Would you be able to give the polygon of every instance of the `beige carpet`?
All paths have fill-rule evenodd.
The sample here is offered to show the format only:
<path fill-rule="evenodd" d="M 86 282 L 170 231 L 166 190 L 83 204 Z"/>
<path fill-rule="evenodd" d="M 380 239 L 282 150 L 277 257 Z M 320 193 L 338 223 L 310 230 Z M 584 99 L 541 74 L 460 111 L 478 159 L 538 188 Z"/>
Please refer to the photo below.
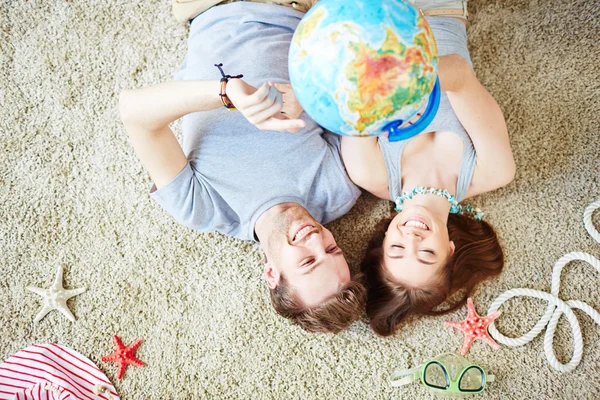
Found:
<path fill-rule="evenodd" d="M 216 234 L 199 234 L 179 226 L 146 195 L 151 183 L 128 143 L 116 111 L 119 90 L 169 80 L 185 54 L 187 28 L 173 20 L 168 2 L 61 1 L 0 1 L 0 360 L 33 343 L 55 342 L 72 347 L 96 362 L 115 383 L 123 399 L 257 398 L 274 399 L 431 399 L 431 394 L 417 385 L 393 390 L 386 381 L 393 368 L 411 366 L 440 353 L 457 350 L 462 344 L 462 334 L 443 325 L 444 319 L 464 319 L 466 308 L 446 318 L 428 318 L 408 323 L 394 338 L 377 338 L 362 321 L 339 335 L 308 334 L 277 317 L 271 309 L 261 275 L 260 255 L 252 245 Z M 497 229 L 505 247 L 507 265 L 501 277 L 478 288 L 473 299 L 482 314 L 494 298 L 507 288 L 526 287 L 549 291 L 551 266 L 566 251 L 587 251 L 600 257 L 600 247 L 584 231 L 581 214 L 587 205 L 600 197 L 600 43 L 600 5 L 595 0 L 513 0 L 500 2 L 473 0 L 469 6 L 473 17 L 469 30 L 471 55 L 480 79 L 498 100 L 507 118 L 518 169 L 515 181 L 505 189 L 474 199 Z M 503 347 L 496 351 L 480 341 L 474 344 L 468 356 L 499 377 L 481 399 L 591 399 L 600 397 L 600 328 L 578 311 L 585 344 L 582 362 L 572 374 L 554 373 L 544 357 L 542 336 L 522 348 Z M 387 204 L 365 194 L 351 213 L 330 225 L 355 270 L 374 223 L 387 212 Z M 54 311 L 35 326 L 32 321 L 41 306 L 40 297 L 25 290 L 25 285 L 50 286 L 58 265 L 64 265 L 66 287 L 88 286 L 87 292 L 68 302 L 78 320 L 73 324 Z M 580 262 L 566 268 L 560 297 L 581 300 L 600 310 L 600 275 Z M 544 301 L 516 299 L 505 306 L 499 329 L 513 337 L 527 332 L 546 308 Z M 129 367 L 123 380 L 116 381 L 116 365 L 101 363 L 99 358 L 113 351 L 112 335 L 118 333 L 126 344 L 140 337 L 144 342 L 136 354 L 148 364 L 145 368 Z M 564 363 L 571 357 L 572 335 L 564 318 L 555 339 L 555 352 Z"/>

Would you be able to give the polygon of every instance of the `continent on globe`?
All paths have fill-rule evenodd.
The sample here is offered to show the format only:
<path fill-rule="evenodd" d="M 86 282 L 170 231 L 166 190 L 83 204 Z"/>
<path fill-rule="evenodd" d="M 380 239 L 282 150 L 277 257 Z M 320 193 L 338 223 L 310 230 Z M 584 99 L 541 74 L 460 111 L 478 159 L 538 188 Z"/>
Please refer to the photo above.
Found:
<path fill-rule="evenodd" d="M 430 59 L 431 52 L 423 51 L 417 46 L 406 47 L 397 37 L 391 29 L 386 28 L 387 37 L 380 49 L 374 49 L 364 43 L 359 43 L 351 45 L 356 57 L 347 67 L 346 74 L 347 79 L 355 84 L 355 88 L 349 97 L 347 106 L 350 110 L 355 111 L 360 115 L 357 121 L 346 121 L 352 123 L 355 129 L 362 132 L 369 126 L 385 118 L 407 104 L 414 104 L 420 101 L 423 92 L 431 91 L 427 74 L 435 72 Z"/>
<path fill-rule="evenodd" d="M 354 136 L 379 135 L 386 133 L 382 128 L 393 122 L 409 120 L 427 104 L 437 77 L 437 49 L 433 35 L 428 23 L 417 9 L 404 1 L 392 0 L 355 0 L 352 5 L 340 0 L 321 0 L 307 13 L 298 26 L 290 47 L 289 60 L 290 81 L 299 102 L 305 110 L 316 122 L 335 133 Z"/>

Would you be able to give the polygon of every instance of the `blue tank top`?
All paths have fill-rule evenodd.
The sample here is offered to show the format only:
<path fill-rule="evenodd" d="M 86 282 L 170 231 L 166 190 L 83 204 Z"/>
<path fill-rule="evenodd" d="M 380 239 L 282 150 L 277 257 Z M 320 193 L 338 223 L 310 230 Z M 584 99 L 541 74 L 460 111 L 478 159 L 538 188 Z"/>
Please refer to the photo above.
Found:
<path fill-rule="evenodd" d="M 456 197 L 459 202 L 464 199 L 471 182 L 476 162 L 476 153 L 471 139 L 454 112 L 446 93 L 442 92 L 439 109 L 434 119 L 423 131 L 423 133 L 442 131 L 449 131 L 458 134 L 463 141 L 463 155 L 456 190 Z M 460 20 L 446 17 L 426 17 L 433 31 L 436 41 L 439 55 L 458 54 L 472 65 L 467 46 L 466 27 Z M 401 162 L 403 151 L 410 139 L 391 143 L 386 136 L 380 136 L 378 142 L 383 154 L 387 170 L 390 194 L 390 199 L 394 200 L 402 194 L 401 177 L 402 179 Z"/>

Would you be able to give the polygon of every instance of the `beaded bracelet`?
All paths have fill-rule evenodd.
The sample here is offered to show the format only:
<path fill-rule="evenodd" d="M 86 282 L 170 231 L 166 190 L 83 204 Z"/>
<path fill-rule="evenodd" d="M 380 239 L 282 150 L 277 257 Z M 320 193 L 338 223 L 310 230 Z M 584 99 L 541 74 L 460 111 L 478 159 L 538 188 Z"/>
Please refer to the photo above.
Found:
<path fill-rule="evenodd" d="M 236 108 L 228 97 L 226 93 L 226 86 L 227 82 L 231 79 L 238 79 L 244 77 L 241 74 L 236 76 L 226 75 L 221 67 L 224 65 L 220 63 L 218 64 L 214 64 L 219 70 L 222 76 L 220 83 L 221 83 L 220 87 L 220 91 L 219 95 L 223 104 L 223 106 L 229 110 L 235 110 Z"/>

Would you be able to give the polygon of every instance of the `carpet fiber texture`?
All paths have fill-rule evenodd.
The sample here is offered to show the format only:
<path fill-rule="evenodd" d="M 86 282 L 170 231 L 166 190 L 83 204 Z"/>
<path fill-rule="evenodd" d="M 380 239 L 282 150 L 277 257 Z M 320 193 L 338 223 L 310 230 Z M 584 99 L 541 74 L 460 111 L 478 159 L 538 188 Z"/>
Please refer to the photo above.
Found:
<path fill-rule="evenodd" d="M 115 384 L 123 399 L 179 399 L 202 398 L 231 399 L 427 399 L 433 396 L 418 385 L 394 389 L 386 382 L 393 369 L 411 367 L 437 354 L 460 349 L 462 333 L 443 326 L 443 321 L 464 319 L 466 307 L 448 317 L 412 319 L 392 338 L 375 337 L 364 319 L 339 335 L 311 334 L 291 325 L 273 313 L 263 279 L 260 253 L 253 245 L 216 234 L 199 234 L 180 226 L 147 196 L 151 182 L 130 147 L 116 108 L 121 89 L 145 86 L 170 79 L 185 55 L 188 28 L 173 19 L 168 0 L 143 2 L 40 0 L 0 0 L 0 356 L 1 360 L 34 343 L 53 342 L 72 347 L 100 365 Z M 468 6 L 472 17 L 468 30 L 470 51 L 479 78 L 500 103 L 506 117 L 517 166 L 516 180 L 505 188 L 473 199 L 497 230 L 505 250 L 507 264 L 501 277 L 480 286 L 473 295 L 477 310 L 483 315 L 494 298 L 508 288 L 523 287 L 549 291 L 552 265 L 563 253 L 583 250 L 600 257 L 600 245 L 587 236 L 582 223 L 583 209 L 600 196 L 600 13 L 598 1 L 580 0 L 472 0 Z M 482 342 L 474 343 L 468 357 L 498 377 L 480 399 L 564 398 L 589 399 L 600 397 L 600 328 L 584 314 L 577 311 L 585 344 L 582 362 L 574 372 L 561 375 L 550 368 L 544 354 L 542 335 L 523 347 L 494 350 Z M 355 272 L 375 223 L 388 214 L 388 204 L 365 193 L 350 213 L 330 225 Z M 33 319 L 41 307 L 41 298 L 25 290 L 25 286 L 49 287 L 59 264 L 64 266 L 66 288 L 87 286 L 88 291 L 68 302 L 78 320 L 74 324 L 55 311 L 35 325 Z M 584 263 L 574 262 L 565 269 L 560 294 L 563 299 L 579 299 L 600 310 L 600 275 Z M 546 302 L 520 298 L 506 304 L 496 326 L 508 336 L 520 336 L 530 329 L 546 309 Z M 126 345 L 141 337 L 144 341 L 137 353 L 146 368 L 129 367 L 122 381 L 116 381 L 116 364 L 101 363 L 100 357 L 113 352 L 112 334 L 118 334 Z M 572 357 L 572 333 L 563 318 L 554 341 L 556 356 L 564 363 Z M 598 212 L 593 220 L 600 225 Z"/>

